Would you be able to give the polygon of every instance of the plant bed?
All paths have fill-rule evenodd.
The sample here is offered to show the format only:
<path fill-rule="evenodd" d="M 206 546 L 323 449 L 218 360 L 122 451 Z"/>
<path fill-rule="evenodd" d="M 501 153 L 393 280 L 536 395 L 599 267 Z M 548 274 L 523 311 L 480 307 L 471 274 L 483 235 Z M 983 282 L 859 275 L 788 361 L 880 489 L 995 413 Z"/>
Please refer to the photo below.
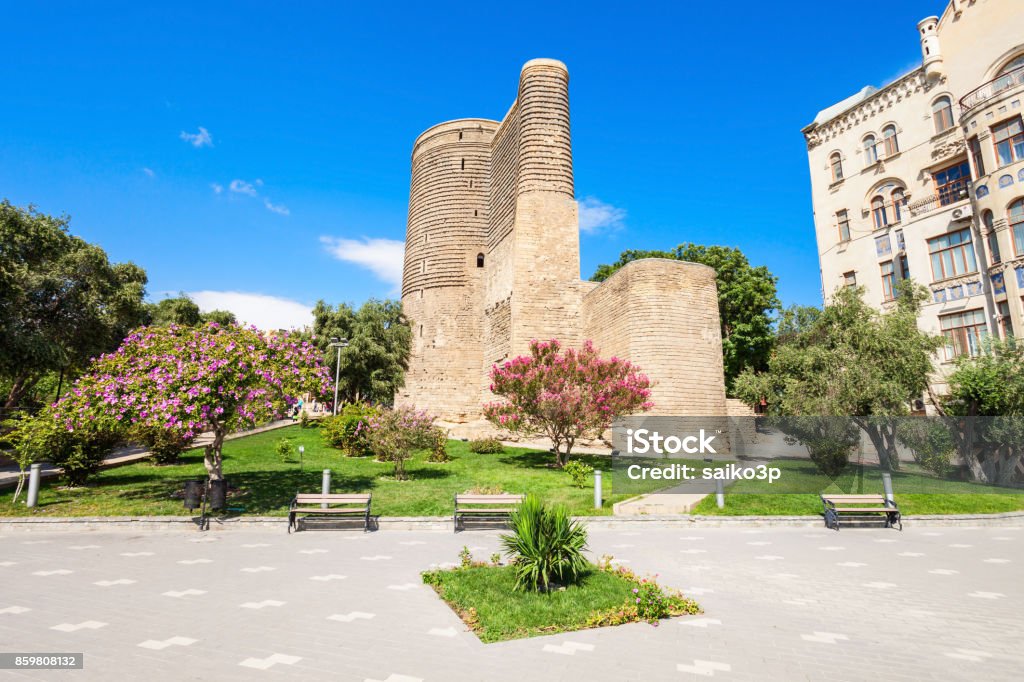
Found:
<path fill-rule="evenodd" d="M 483 642 L 488 643 L 633 622 L 647 621 L 656 625 L 661 618 L 701 613 L 700 606 L 677 592 L 660 587 L 653 580 L 640 578 L 626 568 L 614 568 L 606 558 L 598 565 L 590 564 L 574 583 L 545 592 L 516 590 L 516 575 L 513 567 L 475 564 L 468 567 L 423 572 L 423 578 Z"/>

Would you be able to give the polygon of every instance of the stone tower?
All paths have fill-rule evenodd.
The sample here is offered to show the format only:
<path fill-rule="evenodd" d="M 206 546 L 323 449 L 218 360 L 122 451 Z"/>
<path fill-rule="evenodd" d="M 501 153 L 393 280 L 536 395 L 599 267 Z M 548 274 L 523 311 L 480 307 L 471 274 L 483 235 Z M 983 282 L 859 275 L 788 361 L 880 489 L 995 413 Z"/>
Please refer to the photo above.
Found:
<path fill-rule="evenodd" d="M 714 271 L 701 265 L 654 260 L 634 262 L 602 284 L 580 281 L 578 210 L 574 194 L 567 67 L 557 60 L 537 59 L 526 63 L 520 74 L 518 96 L 503 120 L 461 119 L 436 125 L 417 137 L 412 154 L 412 174 L 402 293 L 403 309 L 413 325 L 413 344 L 405 386 L 396 397 L 396 402 L 427 409 L 445 421 L 468 426 L 481 421 L 481 403 L 490 399 L 488 373 L 494 364 L 527 352 L 530 340 L 556 338 L 569 347 L 591 338 L 603 353 L 632 359 L 658 383 L 653 396 L 658 414 L 723 416 L 726 410 L 720 332 Z"/>

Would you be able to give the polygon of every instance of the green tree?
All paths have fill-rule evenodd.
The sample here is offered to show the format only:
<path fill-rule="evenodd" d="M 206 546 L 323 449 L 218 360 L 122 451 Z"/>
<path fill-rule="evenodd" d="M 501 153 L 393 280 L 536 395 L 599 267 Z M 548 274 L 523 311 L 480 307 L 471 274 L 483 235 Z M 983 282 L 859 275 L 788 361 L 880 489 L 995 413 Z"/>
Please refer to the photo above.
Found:
<path fill-rule="evenodd" d="M 615 263 L 600 265 L 591 280 L 603 281 L 629 262 L 646 258 L 666 258 L 702 264 L 712 267 L 716 271 L 726 385 L 731 393 L 736 377 L 746 369 L 757 371 L 765 369 L 773 345 L 772 314 L 780 305 L 776 290 L 777 278 L 764 266 L 752 267 L 744 253 L 736 248 L 721 246 L 704 246 L 684 242 L 671 251 L 647 250 L 626 250 Z"/>
<path fill-rule="evenodd" d="M 1024 343 L 1012 339 L 1006 342 L 993 341 L 977 356 L 964 355 L 957 359 L 955 370 L 948 376 L 948 393 L 940 398 L 930 393 L 940 416 L 949 427 L 958 449 L 975 479 L 985 483 L 1010 484 L 1017 475 L 1017 469 L 1024 455 Z"/>
<path fill-rule="evenodd" d="M 918 309 L 925 293 L 908 282 L 901 286 L 896 309 L 884 314 L 867 305 L 859 288 L 845 288 L 836 292 L 832 301 L 806 329 L 796 332 L 772 353 L 767 371 L 759 374 L 747 369 L 736 381 L 736 394 L 751 406 L 766 399 L 769 414 L 783 416 L 848 416 L 869 436 L 884 466 L 899 468 L 896 453 L 896 417 L 909 414 L 912 403 L 927 391 L 932 357 L 941 340 L 919 330 L 916 322 Z"/>
<path fill-rule="evenodd" d="M 202 315 L 198 306 L 188 295 L 182 292 L 176 297 L 163 299 L 155 303 L 146 305 L 149 316 L 149 324 L 156 326 L 169 326 L 173 324 L 192 327 L 200 325 L 203 321 Z"/>
<path fill-rule="evenodd" d="M 222 326 L 230 326 L 238 323 L 237 319 L 234 313 L 230 311 L 216 309 L 201 314 L 201 319 L 203 324 L 216 323 Z"/>
<path fill-rule="evenodd" d="M 776 326 L 776 344 L 785 343 L 811 328 L 821 315 L 821 309 L 813 306 L 792 305 L 780 311 Z"/>
<path fill-rule="evenodd" d="M 337 350 L 329 347 L 331 337 L 348 339 L 348 346 L 340 351 L 339 400 L 344 402 L 361 401 L 390 404 L 396 391 L 403 386 L 411 344 L 411 331 L 399 301 L 370 299 L 355 312 L 348 304 L 341 304 L 334 308 L 320 300 L 313 309 L 315 342 L 322 351 L 324 363 L 334 374 Z"/>
<path fill-rule="evenodd" d="M 84 368 L 90 358 L 115 349 L 131 329 L 144 321 L 146 275 L 143 269 L 131 263 L 111 263 L 103 249 L 69 233 L 69 217 L 56 217 L 38 212 L 33 207 L 19 208 L 4 200 L 0 205 L 0 378 L 5 394 L 2 398 L 5 409 L 20 405 L 46 375 L 75 376 Z"/>

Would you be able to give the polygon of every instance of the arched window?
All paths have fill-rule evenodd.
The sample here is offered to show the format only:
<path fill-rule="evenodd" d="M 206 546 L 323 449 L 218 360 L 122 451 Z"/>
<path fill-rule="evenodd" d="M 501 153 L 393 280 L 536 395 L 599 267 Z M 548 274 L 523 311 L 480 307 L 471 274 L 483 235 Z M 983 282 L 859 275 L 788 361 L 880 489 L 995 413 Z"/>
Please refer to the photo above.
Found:
<path fill-rule="evenodd" d="M 484 266 L 484 262 L 485 258 L 483 253 L 479 253 L 476 258 L 476 264 L 478 268 L 483 268 Z"/>
<path fill-rule="evenodd" d="M 894 218 L 894 222 L 900 222 L 902 218 L 902 209 L 906 204 L 906 199 L 903 188 L 898 187 L 893 190 L 891 194 Z"/>
<path fill-rule="evenodd" d="M 1001 262 L 1001 256 L 998 243 L 997 235 L 994 230 L 994 216 L 991 210 L 987 210 L 982 213 L 982 222 L 987 233 L 987 240 L 990 258 L 992 264 L 997 264 Z"/>
<path fill-rule="evenodd" d="M 884 196 L 878 195 L 871 200 L 871 207 L 874 224 L 876 229 L 882 228 L 888 226 L 888 219 Z"/>
<path fill-rule="evenodd" d="M 1004 75 L 1016 70 L 1024 66 L 1024 53 L 1016 57 L 1006 64 L 1000 71 L 998 75 Z"/>
<path fill-rule="evenodd" d="M 946 131 L 954 125 L 951 101 L 947 95 L 939 98 L 932 104 L 933 118 L 936 133 L 940 133 Z"/>
<path fill-rule="evenodd" d="M 1024 255 L 1024 198 L 1019 198 L 1009 205 L 1008 216 L 1010 226 L 1013 236 L 1014 245 L 1016 256 Z"/>
<path fill-rule="evenodd" d="M 829 158 L 833 182 L 837 182 L 843 179 L 843 172 L 841 156 L 839 152 L 834 152 Z"/>
<path fill-rule="evenodd" d="M 899 149 L 897 135 L 897 131 L 895 125 L 889 125 L 884 128 L 882 132 L 884 143 L 886 157 L 892 156 L 898 153 Z"/>
<path fill-rule="evenodd" d="M 863 141 L 863 146 L 865 154 L 865 165 L 868 166 L 876 163 L 878 159 L 876 143 L 876 139 L 874 135 L 867 135 Z"/>

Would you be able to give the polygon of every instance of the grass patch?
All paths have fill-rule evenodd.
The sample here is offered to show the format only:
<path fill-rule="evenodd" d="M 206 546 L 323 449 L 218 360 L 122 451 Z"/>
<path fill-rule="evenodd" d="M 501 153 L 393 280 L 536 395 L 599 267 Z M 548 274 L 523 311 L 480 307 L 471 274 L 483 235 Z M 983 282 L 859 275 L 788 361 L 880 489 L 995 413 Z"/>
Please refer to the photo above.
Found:
<path fill-rule="evenodd" d="M 385 516 L 450 516 L 454 494 L 476 488 L 537 495 L 550 504 L 564 504 L 573 515 L 609 515 L 613 504 L 629 496 L 613 492 L 610 477 L 604 477 L 604 509 L 592 509 L 592 484 L 582 489 L 574 487 L 568 474 L 551 466 L 554 457 L 546 451 L 510 447 L 497 454 L 474 454 L 463 441 L 449 441 L 447 450 L 452 459 L 446 463 L 426 462 L 426 453 L 417 454 L 405 465 L 411 481 L 394 481 L 392 465 L 364 457 L 349 457 L 323 444 L 318 429 L 292 426 L 226 442 L 223 449 L 225 478 L 240 492 L 229 497 L 229 506 L 244 508 L 243 514 L 285 516 L 288 504 L 297 491 L 320 492 L 322 469 L 332 469 L 332 492 L 372 492 L 373 514 Z M 38 508 L 31 509 L 11 503 L 11 491 L 4 491 L 0 501 L 0 516 L 27 515 L 71 516 L 136 516 L 188 514 L 177 497 L 187 479 L 205 479 L 202 450 L 196 449 L 183 453 L 180 464 L 159 466 L 146 461 L 99 472 L 87 487 L 68 490 L 52 479 L 41 486 Z M 302 470 L 297 457 L 285 463 L 275 451 L 275 445 L 282 437 L 289 437 L 295 447 L 305 446 Z M 609 470 L 611 457 L 576 455 L 579 460 L 596 468 Z"/>
<path fill-rule="evenodd" d="M 725 508 L 718 509 L 713 495 L 702 500 L 694 510 L 694 514 L 713 515 L 820 515 L 823 508 L 818 494 L 882 494 L 884 490 L 879 469 L 873 466 L 851 465 L 834 480 L 818 472 L 813 463 L 807 460 L 777 460 L 769 464 L 783 469 L 781 478 L 771 486 L 779 493 L 763 493 L 768 484 L 763 482 L 740 480 L 727 487 Z M 901 471 L 892 472 L 894 496 L 903 514 L 960 514 L 997 513 L 1024 510 L 1024 490 L 938 478 L 915 464 L 903 463 Z"/>
<path fill-rule="evenodd" d="M 478 566 L 463 569 L 431 571 L 423 574 L 424 579 L 476 634 L 482 642 L 494 642 L 556 633 L 642 620 L 630 604 L 637 581 L 625 574 L 592 566 L 576 583 L 559 590 L 546 593 L 514 590 L 515 580 L 514 568 L 506 566 Z M 695 602 L 680 598 L 671 615 L 692 614 L 701 612 Z"/>

